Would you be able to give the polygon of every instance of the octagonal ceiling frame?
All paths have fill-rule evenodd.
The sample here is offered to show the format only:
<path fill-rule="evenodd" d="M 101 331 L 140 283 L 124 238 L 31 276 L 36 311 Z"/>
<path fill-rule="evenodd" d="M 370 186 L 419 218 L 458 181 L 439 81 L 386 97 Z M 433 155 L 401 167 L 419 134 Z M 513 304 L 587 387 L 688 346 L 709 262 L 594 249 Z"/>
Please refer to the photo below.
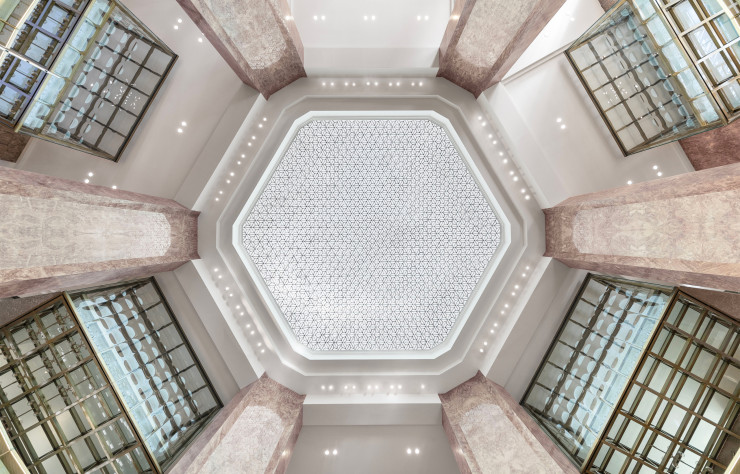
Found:
<path fill-rule="evenodd" d="M 202 260 L 193 263 L 199 280 L 182 283 L 207 290 L 221 313 L 202 315 L 212 335 L 224 330 L 232 332 L 256 373 L 266 370 L 279 382 L 306 394 L 318 389 L 319 381 L 352 379 L 360 383 L 382 379 L 426 384 L 426 390 L 443 391 L 463 381 L 480 368 L 485 369 L 501 348 L 519 316 L 522 305 L 504 295 L 517 281 L 521 286 L 520 295 L 525 296 L 534 289 L 542 272 L 538 272 L 544 250 L 544 219 L 535 199 L 525 202 L 517 189 L 525 185 L 533 194 L 533 186 L 526 183 L 526 171 L 518 168 L 514 155 L 504 171 L 485 136 L 496 129 L 480 127 L 473 118 L 495 121 L 482 98 L 476 102 L 466 93 L 445 80 L 424 78 L 425 88 L 412 89 L 407 83 L 391 92 L 370 87 L 338 93 L 321 85 L 322 79 L 301 79 L 274 96 L 269 101 L 257 100 L 223 156 L 210 158 L 208 165 L 192 170 L 191 177 L 207 173 L 209 177 L 204 187 L 180 190 L 194 195 L 195 209 L 202 211 L 199 247 Z M 517 245 L 502 254 L 502 260 L 450 351 L 435 359 L 372 360 L 309 360 L 295 352 L 274 323 L 255 286 L 249 284 L 250 277 L 232 244 L 232 227 L 236 217 L 264 172 L 294 119 L 314 110 L 348 110 L 434 110 L 449 119 L 462 141 L 465 149 L 472 153 L 476 168 L 483 173 L 488 188 L 501 194 L 496 200 L 511 223 L 512 239 Z M 262 122 L 270 129 L 262 138 L 261 145 L 251 150 L 245 146 Z M 503 175 L 509 168 L 516 169 L 525 181 L 513 183 Z M 484 337 L 492 342 L 484 355 L 472 350 Z M 262 337 L 267 351 L 262 355 L 257 354 L 255 337 Z M 236 286 L 237 295 L 231 299 L 223 287 L 225 281 Z M 499 318 L 498 311 L 507 300 L 512 304 L 506 318 Z M 215 267 L 228 268 L 226 280 L 216 280 Z M 496 336 L 488 336 L 486 331 L 493 322 L 500 322 Z M 525 265 L 533 267 L 526 281 L 518 277 Z M 251 152 L 242 167 L 235 166 L 243 152 Z M 260 331 L 258 335 L 251 335 L 247 325 Z M 240 171 L 240 177 L 233 177 L 232 170 Z M 239 184 L 223 185 L 235 179 Z M 203 230 L 216 227 L 216 233 Z M 227 193 L 217 199 L 224 188 Z M 234 309 L 237 302 L 243 310 Z M 251 188 L 245 196 L 244 187 Z"/>
<path fill-rule="evenodd" d="M 266 304 L 272 318 L 281 329 L 294 351 L 310 360 L 365 360 L 382 359 L 389 360 L 412 359 L 434 359 L 449 351 L 489 282 L 502 258 L 511 244 L 510 223 L 483 176 L 465 147 L 450 121 L 435 111 L 404 111 L 352 110 L 350 111 L 311 111 L 296 119 L 276 151 L 235 221 L 232 228 L 232 243 Z M 242 228 L 247 218 L 262 195 L 300 130 L 314 120 L 361 120 L 374 119 L 397 120 L 427 120 L 441 127 L 470 173 L 477 187 L 501 225 L 500 243 L 487 263 L 485 268 L 464 305 L 456 317 L 455 322 L 442 343 L 429 350 L 405 351 L 317 351 L 309 348 L 298 340 L 258 268 L 242 244 Z"/>

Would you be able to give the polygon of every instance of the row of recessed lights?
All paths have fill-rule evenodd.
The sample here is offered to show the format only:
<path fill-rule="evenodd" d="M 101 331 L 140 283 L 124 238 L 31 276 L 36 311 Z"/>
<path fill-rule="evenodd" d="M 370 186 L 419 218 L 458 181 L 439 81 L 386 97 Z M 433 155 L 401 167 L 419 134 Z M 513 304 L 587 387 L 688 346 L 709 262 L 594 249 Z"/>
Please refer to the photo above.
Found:
<path fill-rule="evenodd" d="M 91 182 L 91 178 L 94 177 L 94 173 L 91 171 L 87 173 L 87 177 L 82 181 L 86 184 L 90 184 Z M 111 188 L 115 190 L 117 189 L 117 185 L 112 185 Z"/>
<path fill-rule="evenodd" d="M 234 294 L 231 290 L 230 286 L 225 286 L 223 296 L 224 300 L 228 301 L 229 299 L 234 297 Z M 221 274 L 219 268 L 215 267 L 213 270 L 216 282 L 218 285 L 219 281 L 223 279 L 223 274 Z M 252 323 L 247 323 L 245 326 L 249 333 L 250 336 L 257 336 L 256 330 L 252 328 Z M 259 350 L 260 354 L 264 354 L 265 352 L 264 344 L 261 340 L 257 340 L 256 346 Z M 241 304 L 236 304 L 234 308 L 239 312 L 239 316 L 245 316 L 245 312 Z"/>
<path fill-rule="evenodd" d="M 366 390 L 365 394 L 366 393 L 380 393 L 384 386 L 380 384 L 369 384 L 365 386 Z M 355 384 L 345 384 L 343 387 L 344 392 L 356 392 L 359 386 Z M 403 390 L 403 384 L 390 384 L 388 386 L 389 392 L 397 392 Z M 331 384 L 327 385 L 323 383 L 320 387 L 321 391 L 333 392 L 338 388 Z M 426 385 L 422 383 L 419 387 L 422 391 L 426 389 Z"/>
<path fill-rule="evenodd" d="M 409 455 L 420 455 L 421 451 L 420 448 L 416 447 L 412 448 L 407 446 L 406 450 L 406 454 Z M 339 453 L 338 449 L 334 448 L 332 449 L 325 449 L 324 452 L 323 452 L 325 456 L 337 456 Z"/>
<path fill-rule="evenodd" d="M 258 138 L 254 135 L 251 135 L 251 141 L 246 142 L 248 147 L 252 147 L 253 143 Z M 227 184 L 231 184 L 231 178 L 235 176 L 235 172 L 231 171 L 228 174 L 229 177 L 225 180 Z M 237 159 L 236 163 L 239 167 L 242 163 L 241 159 L 242 159 L 246 158 L 246 154 L 242 153 L 240 159 Z M 215 201 L 220 201 L 220 196 L 224 194 L 222 189 L 218 191 L 218 196 L 215 197 Z M 261 122 L 258 124 L 258 128 L 263 128 L 263 123 L 267 121 L 267 117 L 263 117 Z"/>
<path fill-rule="evenodd" d="M 228 301 L 235 296 L 230 286 L 225 286 L 223 296 L 224 300 Z M 213 270 L 214 279 L 217 284 L 225 277 L 216 266 Z M 254 336 L 261 337 L 253 327 L 251 322 L 247 322 L 245 327 L 249 332 L 249 336 Z M 264 354 L 266 350 L 264 342 L 258 338 L 254 345 L 258 348 L 260 354 Z M 245 310 L 240 303 L 233 306 L 240 317 L 245 317 Z M 231 178 L 235 177 L 235 171 L 228 171 L 228 176 L 225 180 L 227 185 L 231 184 Z M 237 166 L 242 165 L 242 161 L 247 155 L 243 153 L 235 160 Z M 224 189 L 219 189 L 214 199 L 218 202 L 224 193 Z M 251 135 L 251 141 L 247 142 L 247 147 L 251 147 L 253 143 L 257 139 L 256 135 Z M 267 117 L 263 117 L 260 123 L 258 123 L 258 128 L 263 128 L 263 124 L 268 121 Z M 182 125 L 186 126 L 184 121 Z"/>
<path fill-rule="evenodd" d="M 313 21 L 326 21 L 326 15 L 320 15 L 316 14 L 318 15 L 313 15 Z M 363 21 L 376 21 L 376 15 L 363 15 Z M 429 15 L 417 15 L 417 21 L 427 21 L 430 19 Z M 293 16 L 288 15 L 284 18 L 289 21 L 293 20 Z"/>
<path fill-rule="evenodd" d="M 173 29 L 178 30 L 179 30 L 180 26 L 183 22 L 182 18 L 178 18 L 176 22 L 173 26 Z M 204 41 L 203 37 L 198 37 L 197 40 L 199 43 L 203 43 Z"/>
<path fill-rule="evenodd" d="M 334 87 L 342 84 L 346 87 L 356 87 L 359 83 L 355 81 L 345 81 L 343 82 L 338 80 L 336 81 L 322 81 L 322 87 Z M 365 86 L 374 86 L 376 87 L 381 85 L 381 81 L 375 80 L 373 81 L 365 81 Z M 403 81 L 389 81 L 388 84 L 389 88 L 394 86 L 399 87 L 403 84 Z M 413 87 L 418 86 L 423 86 L 423 81 L 413 81 L 409 84 Z M 362 85 L 362 81 L 359 81 L 360 85 Z"/>
<path fill-rule="evenodd" d="M 663 176 L 663 172 L 660 169 L 659 165 L 653 165 L 652 168 L 652 170 L 656 172 L 656 176 L 658 177 L 662 177 Z M 627 185 L 632 185 L 633 183 L 633 181 L 632 180 L 628 180 L 627 183 Z"/>
<path fill-rule="evenodd" d="M 513 182 L 518 182 L 520 178 L 519 177 L 514 170 L 510 170 L 509 174 Z M 505 153 L 503 151 L 499 151 L 498 154 L 502 159 L 502 164 L 509 164 L 509 159 L 505 157 Z M 488 124 L 483 116 L 479 115 L 477 118 L 480 123 L 481 127 L 486 127 Z M 525 187 L 521 188 L 521 193 L 524 194 L 524 199 L 529 200 L 532 198 Z M 489 133 L 488 138 L 492 140 L 492 145 L 497 145 L 498 141 L 494 137 L 493 133 Z"/>
<path fill-rule="evenodd" d="M 511 308 L 508 302 L 504 304 L 504 309 L 500 310 L 501 317 L 505 315 L 507 310 Z M 514 284 L 514 291 L 510 292 L 512 297 L 516 297 L 517 292 L 520 288 L 520 284 Z M 482 343 L 483 347 L 478 348 L 480 353 L 484 353 L 488 345 L 488 343 L 485 339 Z M 531 268 L 529 265 L 525 266 L 525 270 L 522 274 L 522 278 L 527 278 L 529 272 Z M 492 326 L 489 331 L 491 335 L 495 334 L 496 328 L 498 328 L 498 323 L 494 322 Z"/>

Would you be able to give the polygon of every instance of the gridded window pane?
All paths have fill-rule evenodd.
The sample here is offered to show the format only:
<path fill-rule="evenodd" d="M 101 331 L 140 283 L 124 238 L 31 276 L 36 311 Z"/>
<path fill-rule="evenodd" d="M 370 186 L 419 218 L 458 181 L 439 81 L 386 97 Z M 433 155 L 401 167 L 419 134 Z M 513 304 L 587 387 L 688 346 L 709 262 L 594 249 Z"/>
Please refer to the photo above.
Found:
<path fill-rule="evenodd" d="M 523 404 L 578 464 L 582 463 L 605 425 L 637 363 L 650 335 L 670 300 L 670 290 L 665 288 L 641 285 L 626 281 L 590 276 L 585 283 L 540 370 L 524 400 Z M 630 433 L 637 434 L 631 427 Z"/>
<path fill-rule="evenodd" d="M 123 6 L 115 0 L 24 0 L 17 2 L 0 2 L 0 11 L 8 9 L 6 22 L 0 22 L 0 120 L 14 126 L 22 122 L 21 131 L 114 160 L 118 159 L 125 145 L 177 56 L 148 30 Z"/>
<path fill-rule="evenodd" d="M 74 306 L 90 337 L 143 437 L 160 465 L 164 466 L 175 457 L 184 444 L 197 432 L 220 407 L 220 403 L 185 340 L 182 333 L 153 280 L 147 280 L 124 285 L 101 289 L 84 291 L 71 295 Z"/>
<path fill-rule="evenodd" d="M 739 360 L 731 356 L 737 352 L 740 336 L 740 326 L 734 321 L 679 293 L 674 299 L 673 306 L 665 320 L 661 323 L 658 336 L 650 346 L 639 368 L 637 377 L 630 384 L 626 396 L 618 405 L 592 460 L 584 471 L 602 473 L 633 472 L 633 466 L 639 465 L 658 472 L 685 473 L 729 473 L 728 466 L 740 445 L 740 424 L 737 419 L 740 408 Z"/>
<path fill-rule="evenodd" d="M 114 395 L 72 315 L 61 297 L 1 329 L 0 334 L 0 418 L 15 448 L 31 473 L 60 473 L 85 472 L 118 462 L 128 452 L 142 448 Z M 135 472 L 153 472 L 145 456 L 137 460 Z"/>
<path fill-rule="evenodd" d="M 717 85 L 737 72 L 733 65 L 724 38 L 736 37 L 735 24 L 727 16 L 715 18 L 716 22 L 702 24 L 704 17 L 696 11 L 694 0 L 672 2 L 669 8 L 659 0 L 622 0 L 566 51 L 570 60 L 625 154 L 630 154 L 726 123 L 727 119 L 718 100 L 725 104 L 731 95 L 721 98 L 702 81 L 700 71 L 713 77 Z M 686 36 L 677 36 L 672 21 L 685 30 Z M 688 46 L 692 48 L 694 57 L 686 50 Z"/>

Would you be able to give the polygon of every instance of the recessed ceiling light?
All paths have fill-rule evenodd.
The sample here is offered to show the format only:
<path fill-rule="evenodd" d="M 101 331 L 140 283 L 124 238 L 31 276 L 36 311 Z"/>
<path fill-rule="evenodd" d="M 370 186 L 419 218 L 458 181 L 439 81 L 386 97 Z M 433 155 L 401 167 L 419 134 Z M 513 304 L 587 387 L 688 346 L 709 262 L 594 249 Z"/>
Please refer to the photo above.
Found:
<path fill-rule="evenodd" d="M 203 39 L 202 37 L 198 37 L 198 39 L 197 39 L 199 43 L 203 43 Z"/>
<path fill-rule="evenodd" d="M 318 20 L 318 16 L 316 15 L 313 16 L 314 21 L 317 21 Z M 327 453 L 328 455 L 328 452 Z"/>
<path fill-rule="evenodd" d="M 112 189 L 116 190 L 114 189 L 117 189 L 117 187 L 118 186 L 114 185 L 113 184 Z"/>
<path fill-rule="evenodd" d="M 178 25 L 174 25 L 174 29 L 177 30 L 179 29 L 179 26 Z"/>
<path fill-rule="evenodd" d="M 663 173 L 661 172 L 659 172 L 658 171 L 657 176 L 659 176 L 659 177 L 663 175 Z"/>
<path fill-rule="evenodd" d="M 627 183 L 628 185 L 632 185 L 633 183 L 633 181 L 632 180 L 628 180 Z"/>
<path fill-rule="evenodd" d="M 325 450 L 324 453 L 327 457 L 330 453 L 330 452 L 329 450 Z"/>
<path fill-rule="evenodd" d="M 183 134 L 183 130 L 182 128 L 178 128 L 177 131 L 177 132 L 181 134 L 182 132 Z"/>
<path fill-rule="evenodd" d="M 187 127 L 187 122 L 183 121 L 182 123 L 181 121 L 181 125 L 184 127 Z"/>
<path fill-rule="evenodd" d="M 85 183 L 87 184 L 91 181 L 89 179 L 85 179 L 84 182 Z"/>
<path fill-rule="evenodd" d="M 183 20 L 180 18 L 178 18 L 177 21 L 178 23 L 182 23 Z"/>
<path fill-rule="evenodd" d="M 407 448 L 407 452 L 406 450 L 407 454 L 411 455 L 410 454 L 412 453 L 412 449 L 411 448 Z"/>
<path fill-rule="evenodd" d="M 415 454 L 419 454 L 420 452 L 419 448 L 416 448 L 415 450 Z"/>
<path fill-rule="evenodd" d="M 657 164 L 656 166 L 655 164 L 653 167 L 653 170 L 657 170 L 658 168 Z"/>

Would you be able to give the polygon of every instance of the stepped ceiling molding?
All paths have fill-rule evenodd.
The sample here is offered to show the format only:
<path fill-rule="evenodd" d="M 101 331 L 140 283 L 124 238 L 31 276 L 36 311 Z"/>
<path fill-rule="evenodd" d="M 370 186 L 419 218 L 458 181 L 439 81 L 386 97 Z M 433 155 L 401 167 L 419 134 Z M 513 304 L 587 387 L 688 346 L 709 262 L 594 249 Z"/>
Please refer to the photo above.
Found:
<path fill-rule="evenodd" d="M 374 85 L 376 80 L 300 79 L 267 100 L 258 99 L 223 156 L 210 158 L 210 169 L 196 170 L 202 186 L 178 198 L 200 212 L 199 251 L 202 259 L 194 262 L 199 282 L 183 282 L 186 292 L 206 288 L 220 314 L 207 311 L 209 328 L 233 332 L 256 374 L 266 371 L 277 381 L 301 393 L 318 393 L 322 387 L 345 385 L 350 376 L 357 387 L 393 379 L 439 391 L 453 387 L 492 363 L 518 318 L 515 307 L 523 305 L 544 270 L 538 267 L 544 250 L 544 218 L 533 191 L 500 138 L 491 114 L 468 93 L 443 79 L 395 81 L 393 94 Z M 383 293 L 395 294 L 392 304 L 380 300 Z M 423 302 L 430 294 L 441 295 L 426 307 Z M 416 234 L 415 246 L 408 246 L 410 232 Z"/>

